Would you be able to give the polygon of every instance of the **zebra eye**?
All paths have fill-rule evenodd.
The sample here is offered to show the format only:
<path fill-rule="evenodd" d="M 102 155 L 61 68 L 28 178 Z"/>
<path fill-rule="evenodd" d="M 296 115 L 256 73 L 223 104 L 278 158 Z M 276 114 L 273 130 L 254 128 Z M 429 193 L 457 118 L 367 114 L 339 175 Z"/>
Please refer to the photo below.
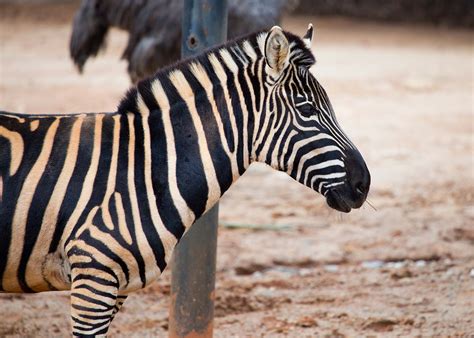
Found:
<path fill-rule="evenodd" d="M 298 107 L 298 109 L 303 116 L 306 117 L 310 117 L 315 115 L 318 111 L 314 106 L 308 103 L 309 104 L 304 104 Z"/>

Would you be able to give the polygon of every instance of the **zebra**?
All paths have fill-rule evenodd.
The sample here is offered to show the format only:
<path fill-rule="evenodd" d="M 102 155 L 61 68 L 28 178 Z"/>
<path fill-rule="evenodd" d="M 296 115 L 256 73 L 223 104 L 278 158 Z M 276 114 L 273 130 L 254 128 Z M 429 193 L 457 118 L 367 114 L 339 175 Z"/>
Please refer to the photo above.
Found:
<path fill-rule="evenodd" d="M 360 153 L 339 126 L 327 94 L 310 70 L 316 61 L 311 49 L 314 27 L 310 24 L 305 35 L 301 38 L 276 26 L 232 41 L 159 71 L 155 76 L 140 82 L 126 93 L 116 112 L 60 115 L 30 115 L 1 112 L 0 121 L 0 292 L 37 292 L 55 290 L 70 290 L 72 332 L 74 336 L 105 336 L 112 320 L 129 294 L 147 286 L 158 278 L 169 262 L 174 247 L 196 219 L 209 210 L 253 162 L 262 162 L 289 175 L 297 181 L 322 194 L 330 207 L 343 212 L 362 206 L 369 192 L 370 174 Z"/>

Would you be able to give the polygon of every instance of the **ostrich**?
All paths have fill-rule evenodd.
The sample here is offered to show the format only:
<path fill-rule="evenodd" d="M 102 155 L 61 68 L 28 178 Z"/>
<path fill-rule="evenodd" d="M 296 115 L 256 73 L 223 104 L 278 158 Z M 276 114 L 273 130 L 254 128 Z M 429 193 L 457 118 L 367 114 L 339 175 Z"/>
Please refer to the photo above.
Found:
<path fill-rule="evenodd" d="M 117 27 L 129 32 L 129 38 L 127 46 L 123 53 L 122 58 L 128 60 L 128 70 L 131 80 L 135 83 L 144 78 L 154 74 L 156 70 L 179 59 L 180 53 L 181 29 L 181 21 L 183 5 L 183 0 L 83 0 L 79 9 L 74 18 L 73 27 L 70 43 L 70 56 L 81 73 L 88 58 L 96 56 L 100 49 L 105 47 L 105 39 L 110 27 Z M 228 23 L 228 35 L 229 39 L 278 24 L 284 12 L 294 10 L 298 4 L 299 0 L 229 0 Z"/>

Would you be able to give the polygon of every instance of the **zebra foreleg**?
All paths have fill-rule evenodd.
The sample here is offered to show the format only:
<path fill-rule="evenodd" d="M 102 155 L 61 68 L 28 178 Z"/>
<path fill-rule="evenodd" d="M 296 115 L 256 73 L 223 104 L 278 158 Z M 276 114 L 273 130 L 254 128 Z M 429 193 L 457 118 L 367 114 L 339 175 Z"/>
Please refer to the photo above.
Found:
<path fill-rule="evenodd" d="M 116 303 L 114 307 L 114 311 L 113 311 L 111 320 L 113 320 L 113 319 L 117 313 L 118 312 L 119 312 L 123 304 L 127 298 L 129 296 L 125 295 L 118 295 L 116 301 Z"/>
<path fill-rule="evenodd" d="M 71 315 L 73 335 L 77 337 L 105 337 L 111 322 L 115 314 L 118 310 L 125 299 L 118 295 L 118 283 L 113 282 L 108 279 L 86 274 L 87 270 L 79 272 L 73 270 L 73 281 L 71 291 Z"/>

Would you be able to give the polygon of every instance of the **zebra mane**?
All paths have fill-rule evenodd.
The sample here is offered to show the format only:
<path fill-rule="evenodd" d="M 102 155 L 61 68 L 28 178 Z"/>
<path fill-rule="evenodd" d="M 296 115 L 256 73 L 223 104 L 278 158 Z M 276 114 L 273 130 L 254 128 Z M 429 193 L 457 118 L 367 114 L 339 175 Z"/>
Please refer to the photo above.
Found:
<path fill-rule="evenodd" d="M 198 63 L 206 70 L 210 69 L 211 65 L 207 55 L 216 53 L 222 50 L 227 50 L 233 56 L 237 58 L 239 57 L 250 61 L 250 57 L 243 52 L 245 48 L 244 44 L 249 43 L 251 47 L 255 50 L 257 59 L 263 58 L 263 49 L 261 42 L 269 31 L 263 30 L 251 34 L 242 36 L 217 46 L 208 49 L 197 55 L 180 60 L 157 71 L 155 75 L 140 81 L 137 85 L 130 88 L 121 101 L 118 107 L 118 112 L 123 113 L 131 112 L 132 113 L 139 113 L 137 105 L 138 92 L 142 95 L 153 95 L 150 91 L 151 85 L 154 81 L 163 79 L 167 77 L 174 71 L 188 69 L 192 63 Z M 290 63 L 303 67 L 308 68 L 315 64 L 316 60 L 311 50 L 307 47 L 302 39 L 290 32 L 284 31 L 285 34 L 290 44 Z M 242 64 L 238 63 L 239 67 Z"/>

